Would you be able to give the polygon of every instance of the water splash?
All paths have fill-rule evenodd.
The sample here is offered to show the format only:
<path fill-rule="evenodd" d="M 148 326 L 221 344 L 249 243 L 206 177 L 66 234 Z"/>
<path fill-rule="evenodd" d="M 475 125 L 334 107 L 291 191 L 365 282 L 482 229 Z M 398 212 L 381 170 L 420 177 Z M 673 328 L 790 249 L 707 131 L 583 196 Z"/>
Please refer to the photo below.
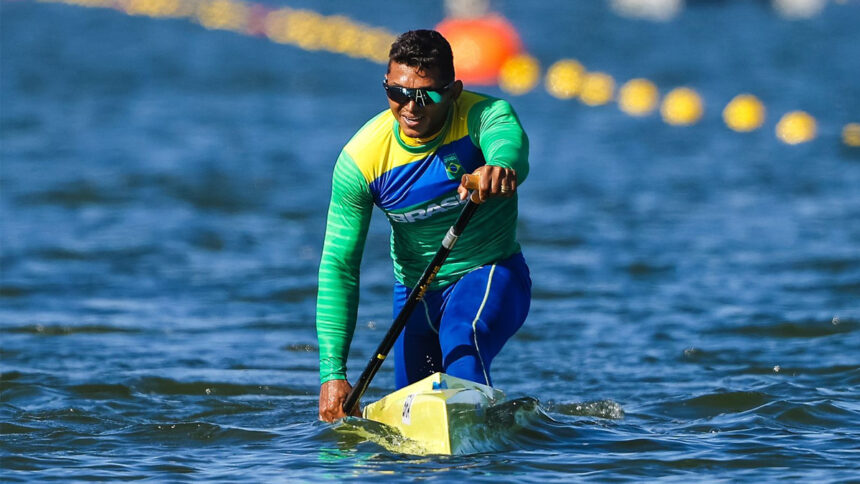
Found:
<path fill-rule="evenodd" d="M 600 400 L 596 401 L 590 401 L 578 403 L 550 404 L 549 409 L 557 413 L 565 415 L 574 416 L 594 417 L 617 420 L 624 418 L 625 414 L 621 405 L 611 400 Z"/>
<path fill-rule="evenodd" d="M 403 436 L 397 429 L 381 423 L 357 417 L 347 417 L 334 424 L 334 429 L 341 444 L 349 448 L 356 447 L 359 443 L 367 441 L 378 445 L 391 452 L 400 454 L 423 455 L 427 454 L 426 449 L 419 443 Z"/>

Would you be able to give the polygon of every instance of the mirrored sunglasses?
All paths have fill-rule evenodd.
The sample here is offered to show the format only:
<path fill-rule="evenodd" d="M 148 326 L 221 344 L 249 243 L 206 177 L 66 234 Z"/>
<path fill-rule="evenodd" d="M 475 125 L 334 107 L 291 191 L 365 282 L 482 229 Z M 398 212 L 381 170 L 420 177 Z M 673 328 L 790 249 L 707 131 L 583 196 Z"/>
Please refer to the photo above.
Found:
<path fill-rule="evenodd" d="M 414 100 L 418 105 L 423 106 L 441 102 L 443 96 L 454 84 L 455 80 L 443 87 L 438 89 L 408 88 L 399 86 L 392 86 L 388 84 L 387 79 L 383 79 L 383 86 L 388 97 L 393 101 L 399 104 L 404 104 Z"/>

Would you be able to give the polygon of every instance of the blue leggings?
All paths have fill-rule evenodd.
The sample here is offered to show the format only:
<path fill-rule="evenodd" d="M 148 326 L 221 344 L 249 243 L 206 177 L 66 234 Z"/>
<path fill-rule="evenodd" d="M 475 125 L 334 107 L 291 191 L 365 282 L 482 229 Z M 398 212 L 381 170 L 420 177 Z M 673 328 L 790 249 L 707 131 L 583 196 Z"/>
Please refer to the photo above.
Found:
<path fill-rule="evenodd" d="M 417 306 L 395 344 L 395 384 L 398 389 L 439 371 L 450 375 L 491 386 L 490 365 L 505 343 L 524 323 L 530 306 L 531 282 L 528 268 L 521 252 L 510 257 L 481 267 L 466 274 L 456 282 L 442 289 L 428 292 Z M 395 282 L 393 311 L 395 319 L 408 297 L 410 288 Z"/>

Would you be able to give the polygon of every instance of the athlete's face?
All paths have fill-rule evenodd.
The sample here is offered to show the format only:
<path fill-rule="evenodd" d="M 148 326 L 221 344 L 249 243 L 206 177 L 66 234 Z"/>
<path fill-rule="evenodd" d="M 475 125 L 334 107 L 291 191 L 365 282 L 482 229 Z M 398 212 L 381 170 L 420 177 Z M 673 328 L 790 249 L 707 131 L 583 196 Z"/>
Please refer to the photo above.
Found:
<path fill-rule="evenodd" d="M 443 95 L 441 101 L 423 106 L 413 100 L 405 102 L 397 102 L 388 97 L 390 109 L 397 120 L 404 135 L 413 138 L 428 138 L 437 133 L 444 126 L 450 107 L 462 90 L 462 85 L 461 81 L 456 81 Z M 386 79 L 389 86 L 403 87 L 417 89 L 439 90 L 448 84 L 448 80 L 440 79 L 438 69 L 430 69 L 426 70 L 390 61 Z"/>

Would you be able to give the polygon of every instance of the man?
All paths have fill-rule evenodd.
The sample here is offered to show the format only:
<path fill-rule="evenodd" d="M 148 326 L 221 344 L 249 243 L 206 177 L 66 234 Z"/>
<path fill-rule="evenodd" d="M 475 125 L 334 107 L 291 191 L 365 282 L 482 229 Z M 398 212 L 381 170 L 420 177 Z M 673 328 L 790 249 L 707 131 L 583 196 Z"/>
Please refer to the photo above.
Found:
<path fill-rule="evenodd" d="M 342 405 L 351 388 L 346 379 L 346 360 L 355 325 L 359 292 L 359 268 L 373 205 L 383 210 L 392 226 L 391 251 L 395 271 L 394 312 L 395 317 L 459 213 L 469 191 L 459 182 L 466 172 L 480 175 L 479 197 L 482 203 L 395 344 L 395 385 L 400 388 L 438 371 L 491 386 L 490 363 L 505 343 L 523 324 L 530 304 L 531 280 L 516 237 L 517 207 L 516 189 L 528 173 L 528 139 L 508 102 L 463 90 L 462 82 L 455 78 L 450 44 L 436 31 L 416 30 L 400 35 L 390 49 L 388 69 L 383 82 L 390 108 L 367 122 L 343 149 L 335 165 L 319 278 L 317 313 L 321 385 L 319 401 L 319 417 L 328 422 L 344 416 Z"/>

